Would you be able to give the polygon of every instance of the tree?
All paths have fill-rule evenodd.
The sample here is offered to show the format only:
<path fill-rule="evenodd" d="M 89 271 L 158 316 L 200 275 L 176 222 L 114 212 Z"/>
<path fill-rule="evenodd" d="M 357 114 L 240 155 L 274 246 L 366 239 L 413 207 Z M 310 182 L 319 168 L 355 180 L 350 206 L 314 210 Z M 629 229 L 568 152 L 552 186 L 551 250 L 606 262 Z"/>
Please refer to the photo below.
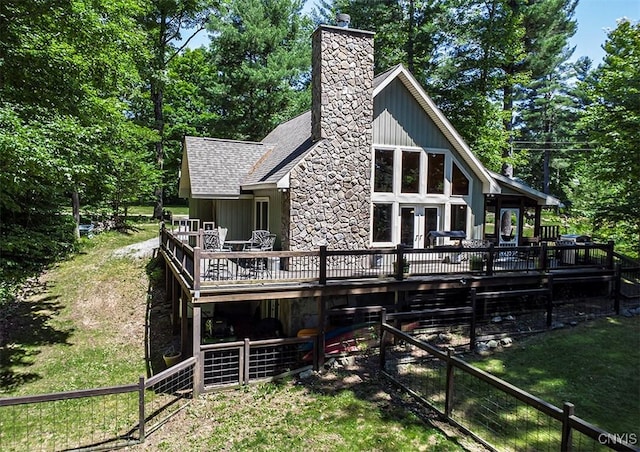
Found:
<path fill-rule="evenodd" d="M 640 254 L 640 187 L 638 180 L 640 173 L 640 99 L 640 23 L 621 20 L 615 30 L 611 31 L 603 47 L 606 53 L 603 64 L 597 68 L 585 83 L 587 92 L 592 102 L 587 108 L 581 123 L 582 128 L 597 146 L 590 155 L 584 168 L 585 176 L 583 180 L 588 184 L 590 207 L 595 228 L 601 228 L 618 223 L 622 227 L 627 226 L 633 242 L 633 250 L 636 256 Z"/>
<path fill-rule="evenodd" d="M 277 124 L 292 117 L 308 108 L 308 92 L 310 64 L 310 22 L 300 14 L 303 3 L 297 0 L 233 0 L 222 4 L 220 17 L 212 20 L 209 29 L 211 33 L 211 50 L 217 77 L 214 100 L 216 118 L 213 125 L 216 135 L 227 138 L 257 140 L 261 139 Z"/>
<path fill-rule="evenodd" d="M 160 138 L 155 144 L 156 163 L 159 170 L 163 172 L 165 159 L 164 140 L 165 124 L 164 97 L 167 80 L 167 71 L 169 63 L 185 48 L 193 37 L 205 28 L 211 16 L 215 11 L 214 0 L 153 0 L 149 5 L 146 13 L 142 19 L 142 23 L 148 34 L 148 46 L 152 54 L 145 69 L 152 106 L 152 114 L 151 121 Z M 163 208 L 163 184 L 159 184 L 155 190 L 156 202 L 154 210 L 154 217 L 161 220 Z"/>

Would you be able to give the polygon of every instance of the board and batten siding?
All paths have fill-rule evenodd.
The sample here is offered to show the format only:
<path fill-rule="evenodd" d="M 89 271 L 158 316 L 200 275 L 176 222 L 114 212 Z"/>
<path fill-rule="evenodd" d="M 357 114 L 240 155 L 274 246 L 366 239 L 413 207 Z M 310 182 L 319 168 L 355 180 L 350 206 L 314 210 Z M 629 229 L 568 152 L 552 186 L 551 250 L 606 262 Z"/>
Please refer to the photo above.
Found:
<path fill-rule="evenodd" d="M 450 143 L 424 111 L 407 89 L 399 80 L 395 79 L 382 91 L 375 96 L 374 106 L 373 142 L 377 144 L 433 148 L 451 148 Z"/>

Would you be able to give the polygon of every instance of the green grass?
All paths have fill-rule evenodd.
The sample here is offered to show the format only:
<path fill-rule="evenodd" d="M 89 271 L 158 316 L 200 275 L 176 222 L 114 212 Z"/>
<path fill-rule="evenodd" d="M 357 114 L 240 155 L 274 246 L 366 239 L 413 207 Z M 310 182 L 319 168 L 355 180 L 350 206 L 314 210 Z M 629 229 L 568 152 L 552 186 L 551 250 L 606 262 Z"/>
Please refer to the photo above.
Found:
<path fill-rule="evenodd" d="M 319 451 L 462 451 L 461 446 L 450 440 L 440 431 L 428 425 L 404 407 L 385 397 L 377 385 L 366 382 L 359 383 L 356 388 L 337 390 L 320 389 L 311 385 L 296 385 L 287 382 L 263 384 L 230 392 L 208 394 L 188 408 L 179 422 L 173 422 L 169 428 L 183 428 L 181 435 L 172 434 L 165 438 L 155 438 L 154 449 L 168 451 L 191 450 L 268 451 L 300 450 Z"/>
<path fill-rule="evenodd" d="M 574 328 L 553 331 L 547 334 L 526 339 L 509 349 L 473 364 L 561 408 L 565 401 L 575 404 L 575 415 L 612 433 L 634 433 L 640 437 L 640 322 L 638 318 L 614 317 L 580 324 Z"/>
<path fill-rule="evenodd" d="M 158 224 L 140 224 L 137 231 L 127 234 L 111 232 L 99 234 L 91 239 L 81 238 L 81 251 L 71 258 L 56 265 L 39 278 L 41 283 L 28 300 L 18 303 L 11 317 L 10 333 L 6 345 L 0 352 L 2 367 L 0 395 L 21 395 L 90 388 L 131 383 L 145 373 L 144 356 L 144 315 L 148 283 L 145 268 L 147 260 L 134 260 L 127 258 L 115 258 L 112 254 L 115 249 L 157 236 Z"/>

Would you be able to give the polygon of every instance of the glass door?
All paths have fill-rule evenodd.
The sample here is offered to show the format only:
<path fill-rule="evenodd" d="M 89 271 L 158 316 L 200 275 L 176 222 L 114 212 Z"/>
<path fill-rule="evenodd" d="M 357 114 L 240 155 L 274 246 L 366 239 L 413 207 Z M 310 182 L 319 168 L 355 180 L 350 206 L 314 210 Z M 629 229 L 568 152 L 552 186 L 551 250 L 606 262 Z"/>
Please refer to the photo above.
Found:
<path fill-rule="evenodd" d="M 440 211 L 439 207 L 419 205 L 414 206 L 401 206 L 400 211 L 400 243 L 409 248 L 425 248 L 429 246 L 427 235 L 429 231 L 438 230 Z"/>

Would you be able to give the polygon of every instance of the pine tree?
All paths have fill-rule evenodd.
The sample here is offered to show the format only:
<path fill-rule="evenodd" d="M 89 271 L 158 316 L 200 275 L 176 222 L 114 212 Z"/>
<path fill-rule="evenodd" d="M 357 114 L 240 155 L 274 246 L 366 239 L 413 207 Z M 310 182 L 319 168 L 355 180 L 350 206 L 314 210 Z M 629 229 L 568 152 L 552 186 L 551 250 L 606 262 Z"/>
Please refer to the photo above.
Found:
<path fill-rule="evenodd" d="M 214 101 L 218 116 L 213 126 L 217 136 L 236 139 L 258 140 L 262 138 L 277 124 L 308 108 L 308 92 L 311 50 L 309 40 L 311 22 L 300 14 L 302 5 L 298 0 L 231 0 L 221 7 L 221 17 L 210 23 L 212 61 L 217 74 L 217 90 Z"/>

